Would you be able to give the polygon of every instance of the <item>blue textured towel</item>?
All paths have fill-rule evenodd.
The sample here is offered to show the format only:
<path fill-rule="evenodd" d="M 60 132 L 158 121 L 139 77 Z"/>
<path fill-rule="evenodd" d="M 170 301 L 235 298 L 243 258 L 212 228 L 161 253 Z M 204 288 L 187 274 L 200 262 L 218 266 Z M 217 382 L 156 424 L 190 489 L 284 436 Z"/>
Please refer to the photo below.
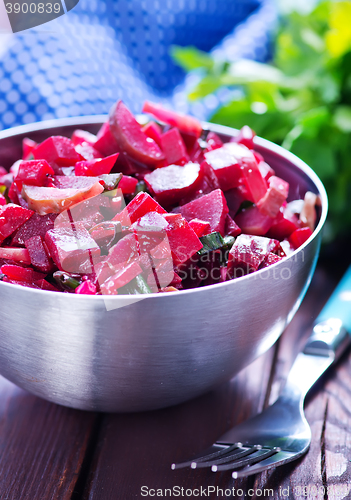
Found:
<path fill-rule="evenodd" d="M 269 35 L 277 16 L 269 0 L 81 0 L 79 4 L 69 13 L 42 26 L 13 35 L 1 35 L 0 44 L 0 128 L 6 128 L 25 123 L 60 117 L 106 113 L 116 99 L 122 98 L 133 112 L 139 112 L 145 99 L 162 100 L 179 109 L 186 110 L 184 91 L 188 82 L 182 83 L 185 74 L 172 61 L 169 55 L 169 48 L 171 44 L 194 45 L 203 50 L 211 50 L 231 58 L 243 56 L 261 60 L 265 59 L 269 45 Z M 207 115 L 204 106 L 198 113 Z"/>

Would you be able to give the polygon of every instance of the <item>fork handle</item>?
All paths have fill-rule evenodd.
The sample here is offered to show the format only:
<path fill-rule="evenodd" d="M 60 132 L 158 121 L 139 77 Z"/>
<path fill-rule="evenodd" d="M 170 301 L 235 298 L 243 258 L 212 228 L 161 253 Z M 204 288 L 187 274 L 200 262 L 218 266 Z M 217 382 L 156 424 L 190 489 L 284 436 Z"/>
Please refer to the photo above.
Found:
<path fill-rule="evenodd" d="M 319 315 L 314 326 L 312 333 L 308 340 L 302 353 L 298 354 L 289 374 L 282 396 L 290 396 L 294 394 L 296 398 L 300 398 L 303 400 L 308 391 L 330 365 L 334 363 L 351 343 L 351 266 L 350 266 L 323 309 Z"/>
<path fill-rule="evenodd" d="M 351 265 L 346 272 L 333 293 L 322 310 L 317 319 L 311 336 L 307 342 L 303 352 L 307 354 L 326 356 L 333 356 L 335 361 L 340 356 L 349 343 L 351 331 Z"/>

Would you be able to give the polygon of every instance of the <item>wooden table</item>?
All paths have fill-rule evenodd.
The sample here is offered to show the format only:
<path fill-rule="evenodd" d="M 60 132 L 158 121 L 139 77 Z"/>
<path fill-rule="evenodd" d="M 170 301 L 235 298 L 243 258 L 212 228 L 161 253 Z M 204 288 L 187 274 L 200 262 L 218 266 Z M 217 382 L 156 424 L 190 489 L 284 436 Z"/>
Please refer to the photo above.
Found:
<path fill-rule="evenodd" d="M 204 396 L 176 407 L 140 414 L 98 414 L 69 409 L 47 402 L 24 391 L 2 378 L 0 384 L 0 499 L 19 500 L 123 500 L 149 498 L 284 498 L 334 499 L 351 498 L 351 361 L 351 352 L 345 354 L 336 367 L 328 372 L 316 385 L 309 395 L 306 406 L 306 415 L 312 429 L 313 440 L 309 453 L 303 458 L 293 463 L 247 479 L 233 481 L 229 471 L 215 474 L 207 470 L 171 470 L 170 464 L 189 457 L 205 448 L 227 429 L 254 414 L 276 399 L 294 358 L 309 331 L 310 326 L 344 270 L 340 267 L 332 272 L 318 268 L 304 302 L 291 324 L 274 347 L 227 384 Z"/>

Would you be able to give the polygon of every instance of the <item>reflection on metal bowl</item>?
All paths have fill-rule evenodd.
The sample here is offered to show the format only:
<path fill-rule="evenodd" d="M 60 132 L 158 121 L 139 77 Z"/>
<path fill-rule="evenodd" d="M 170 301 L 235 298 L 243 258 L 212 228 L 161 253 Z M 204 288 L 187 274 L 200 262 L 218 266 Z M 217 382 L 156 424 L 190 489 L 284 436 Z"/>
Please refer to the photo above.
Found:
<path fill-rule="evenodd" d="M 197 396 L 230 378 L 271 347 L 293 316 L 303 298 L 315 269 L 321 238 L 321 230 L 327 214 L 327 196 L 322 183 L 311 169 L 294 155 L 267 141 L 256 138 L 256 148 L 279 175 L 290 183 L 291 199 L 302 197 L 307 189 L 321 195 L 322 209 L 318 225 L 311 238 L 291 256 L 270 267 L 247 276 L 223 283 L 185 291 L 149 295 L 142 300 L 129 296 L 89 296 L 59 293 L 32 289 L 0 282 L 0 373 L 19 386 L 43 398 L 63 405 L 88 410 L 127 412 L 154 409 L 176 404 Z M 21 141 L 26 136 L 40 142 L 50 135 L 70 135 L 75 128 L 83 128 L 95 133 L 106 117 L 99 116 L 49 121 L 0 132 L 0 164 L 8 167 L 21 155 Z M 235 130 L 220 126 L 204 124 L 224 137 L 235 135 Z"/>

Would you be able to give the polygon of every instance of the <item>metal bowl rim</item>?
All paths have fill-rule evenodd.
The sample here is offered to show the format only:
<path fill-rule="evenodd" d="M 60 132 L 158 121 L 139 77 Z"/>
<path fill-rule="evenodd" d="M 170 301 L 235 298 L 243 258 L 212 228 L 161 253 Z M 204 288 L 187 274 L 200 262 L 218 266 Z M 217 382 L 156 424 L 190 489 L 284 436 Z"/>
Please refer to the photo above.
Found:
<path fill-rule="evenodd" d="M 276 263 L 269 267 L 270 268 L 281 266 L 288 260 L 295 257 L 309 245 L 320 232 L 326 220 L 328 209 L 328 200 L 326 191 L 322 182 L 315 172 L 302 160 L 291 152 L 272 142 L 256 136 L 253 142 L 263 148 L 283 157 L 292 163 L 300 170 L 310 178 L 317 188 L 321 198 L 322 210 L 319 222 L 317 226 L 308 240 L 285 259 Z M 108 119 L 108 115 L 89 115 L 87 116 L 81 116 L 48 120 L 19 126 L 0 131 L 0 140 L 23 134 L 29 134 L 32 132 L 43 131 L 50 128 L 96 124 L 102 124 Z M 258 274 L 262 274 L 267 269 L 262 269 L 251 274 L 222 283 L 218 283 L 214 284 L 181 291 L 181 295 L 204 292 L 208 289 L 231 286 L 236 282 L 251 279 Z M 130 301 L 131 295 L 97 295 L 75 294 L 71 293 L 63 295 L 75 296 L 75 300 L 97 300 Z M 207 122 L 202 122 L 203 130 L 209 130 L 232 137 L 236 135 L 238 131 L 237 129 Z M 53 294 L 54 292 L 47 290 L 35 289 L 15 284 L 0 282 L 0 286 L 4 286 L 15 287 L 27 293 Z M 151 293 L 142 298 L 166 297 L 178 295 L 178 292 L 156 293 Z"/>

